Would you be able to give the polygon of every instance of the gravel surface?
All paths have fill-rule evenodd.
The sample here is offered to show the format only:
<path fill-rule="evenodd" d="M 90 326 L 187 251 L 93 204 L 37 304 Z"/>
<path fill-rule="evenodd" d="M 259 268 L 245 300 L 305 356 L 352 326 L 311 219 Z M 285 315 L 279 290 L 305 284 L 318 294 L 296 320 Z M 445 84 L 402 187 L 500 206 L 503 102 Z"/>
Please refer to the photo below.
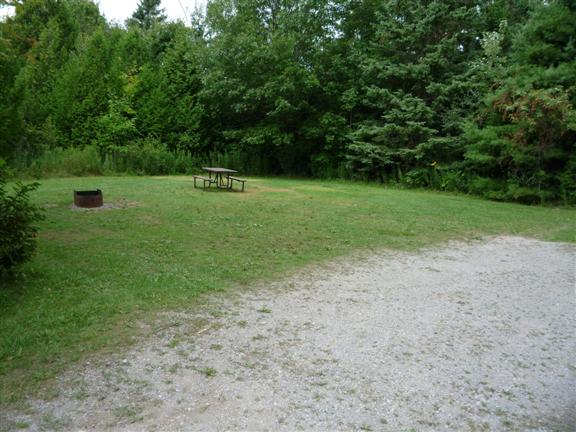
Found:
<path fill-rule="evenodd" d="M 500 237 L 466 243 L 454 243 L 416 253 L 382 252 L 340 260 L 300 272 L 268 285 L 212 296 L 195 311 L 167 314 L 156 324 L 154 336 L 115 358 L 95 360 L 76 367 L 60 377 L 58 395 L 50 401 L 29 400 L 25 409 L 8 414 L 10 424 L 31 430 L 122 430 L 177 431 L 269 430 L 460 431 L 497 430 L 576 431 L 576 337 L 575 246 L 511 237 Z"/>

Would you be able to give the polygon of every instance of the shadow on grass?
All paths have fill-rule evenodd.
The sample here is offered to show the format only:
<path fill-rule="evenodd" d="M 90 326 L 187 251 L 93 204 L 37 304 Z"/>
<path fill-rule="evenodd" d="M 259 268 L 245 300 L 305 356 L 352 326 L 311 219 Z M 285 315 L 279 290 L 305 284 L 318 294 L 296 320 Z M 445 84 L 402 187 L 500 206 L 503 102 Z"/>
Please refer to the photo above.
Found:
<path fill-rule="evenodd" d="M 0 271 L 0 312 L 4 309 L 8 309 L 15 304 L 18 303 L 19 298 L 25 294 L 26 290 L 26 285 L 29 278 L 37 278 L 42 276 L 36 272 L 20 270 L 22 269 L 20 268 L 15 269 Z"/>

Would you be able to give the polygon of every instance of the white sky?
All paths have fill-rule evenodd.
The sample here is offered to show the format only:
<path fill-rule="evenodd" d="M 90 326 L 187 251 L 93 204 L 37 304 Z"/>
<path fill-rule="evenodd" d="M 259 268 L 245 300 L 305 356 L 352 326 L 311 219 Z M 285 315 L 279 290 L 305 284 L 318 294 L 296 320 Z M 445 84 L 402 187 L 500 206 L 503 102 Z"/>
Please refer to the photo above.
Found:
<path fill-rule="evenodd" d="M 95 3 L 99 4 L 100 13 L 105 16 L 109 22 L 115 21 L 122 24 L 126 18 L 130 17 L 135 10 L 138 4 L 138 0 L 96 0 Z M 204 8 L 206 0 L 162 0 L 161 7 L 165 9 L 165 12 L 169 20 L 181 20 L 186 22 L 186 15 L 188 19 L 197 7 Z M 9 7 L 0 7 L 0 17 L 11 14 L 13 8 Z"/>
<path fill-rule="evenodd" d="M 136 9 L 138 4 L 138 0 L 97 0 L 101 13 L 106 17 L 108 21 L 117 21 L 122 24 L 125 19 L 131 16 Z M 196 7 L 203 7 L 206 0 L 162 0 L 161 8 L 165 9 L 165 13 L 169 20 L 179 20 L 186 21 L 186 16 L 190 17 Z"/>

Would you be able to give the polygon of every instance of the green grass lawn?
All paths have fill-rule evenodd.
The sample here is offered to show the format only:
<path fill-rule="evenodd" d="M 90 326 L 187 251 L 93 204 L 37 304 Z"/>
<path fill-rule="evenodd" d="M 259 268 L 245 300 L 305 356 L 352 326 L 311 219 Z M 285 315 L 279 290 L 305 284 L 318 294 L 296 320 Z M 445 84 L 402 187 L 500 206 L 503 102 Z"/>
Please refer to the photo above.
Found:
<path fill-rule="evenodd" d="M 32 198 L 46 208 L 46 219 L 41 225 L 37 256 L 15 280 L 1 282 L 0 296 L 0 403 L 15 400 L 36 384 L 42 383 L 74 361 L 100 350 L 115 350 L 129 342 L 138 332 L 137 320 L 148 319 L 161 310 L 184 308 L 197 302 L 199 293 L 249 284 L 313 262 L 347 254 L 354 250 L 372 248 L 412 249 L 452 239 L 463 239 L 496 234 L 512 234 L 557 241 L 575 241 L 576 211 L 572 209 L 542 208 L 491 202 L 468 197 L 429 192 L 389 189 L 373 185 L 279 179 L 250 179 L 245 193 L 193 190 L 191 177 L 99 177 L 45 180 Z M 73 189 L 102 188 L 105 201 L 124 208 L 94 211 L 74 211 L 70 209 Z"/>

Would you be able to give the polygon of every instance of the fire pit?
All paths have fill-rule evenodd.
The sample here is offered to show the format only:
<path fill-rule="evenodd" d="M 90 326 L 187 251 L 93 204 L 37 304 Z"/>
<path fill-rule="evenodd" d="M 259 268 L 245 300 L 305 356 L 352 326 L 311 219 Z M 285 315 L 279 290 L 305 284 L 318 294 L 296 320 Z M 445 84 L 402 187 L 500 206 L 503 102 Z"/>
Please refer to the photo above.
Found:
<path fill-rule="evenodd" d="M 99 189 L 96 190 L 74 191 L 74 202 L 75 206 L 85 208 L 92 208 L 101 207 L 103 204 L 103 198 L 102 191 Z"/>

